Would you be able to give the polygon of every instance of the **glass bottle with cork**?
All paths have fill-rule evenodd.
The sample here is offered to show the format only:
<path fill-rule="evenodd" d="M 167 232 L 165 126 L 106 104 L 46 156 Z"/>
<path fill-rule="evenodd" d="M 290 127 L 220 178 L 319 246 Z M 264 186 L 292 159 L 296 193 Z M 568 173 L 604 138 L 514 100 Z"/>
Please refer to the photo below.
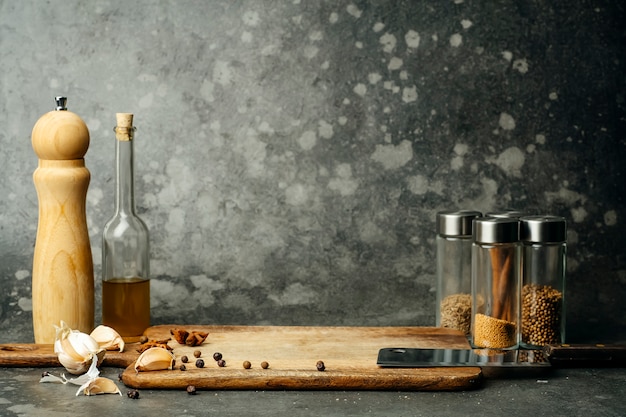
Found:
<path fill-rule="evenodd" d="M 468 210 L 460 210 L 458 211 L 445 211 L 437 213 L 436 222 L 437 234 L 436 238 L 437 282 L 436 326 L 459 330 L 469 336 L 471 320 L 471 259 L 472 237 L 472 219 L 482 216 L 481 212 Z"/>
<path fill-rule="evenodd" d="M 112 327 L 128 342 L 136 341 L 150 324 L 150 284 L 149 251 L 149 232 L 147 226 L 136 213 L 134 197 L 134 153 L 133 144 L 134 140 L 133 113 L 116 113 L 117 125 L 114 129 L 116 140 L 116 183 L 115 214 L 104 226 L 102 246 L 103 253 L 102 260 L 102 324 Z"/>

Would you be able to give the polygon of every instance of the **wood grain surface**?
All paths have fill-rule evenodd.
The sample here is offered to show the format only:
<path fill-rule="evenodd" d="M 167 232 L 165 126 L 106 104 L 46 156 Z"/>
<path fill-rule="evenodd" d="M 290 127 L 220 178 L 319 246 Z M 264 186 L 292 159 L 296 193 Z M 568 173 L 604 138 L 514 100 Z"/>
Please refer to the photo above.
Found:
<path fill-rule="evenodd" d="M 34 339 L 39 344 L 54 344 L 56 333 L 54 326 L 64 320 L 70 328 L 89 333 L 94 327 L 94 279 L 92 255 L 86 217 L 86 198 L 91 176 L 83 158 L 88 149 L 90 141 L 89 131 L 85 123 L 78 115 L 66 110 L 46 112 L 37 122 L 32 130 L 32 146 L 39 159 L 39 164 L 33 175 L 39 205 L 37 232 L 33 258 L 32 281 L 32 308 Z"/>
<path fill-rule="evenodd" d="M 54 352 L 52 344 L 0 344 L 0 367 L 60 367 L 61 365 Z M 137 351 L 138 344 L 127 344 L 126 348 L 124 352 L 116 352 L 110 351 L 106 353 L 102 366 L 125 368 L 134 363 L 139 355 Z"/>
<path fill-rule="evenodd" d="M 385 347 L 468 348 L 467 340 L 461 332 L 447 329 L 430 327 L 314 327 L 292 326 L 208 326 L 164 325 L 148 328 L 145 333 L 151 339 L 166 339 L 170 337 L 170 329 L 177 328 L 209 332 L 208 339 L 199 347 L 187 347 L 172 340 L 168 343 L 173 349 L 176 359 L 175 370 L 141 372 L 137 373 L 131 364 L 122 374 L 122 380 L 127 386 L 142 389 L 184 389 L 190 384 L 199 389 L 295 390 L 299 389 L 346 390 L 422 390 L 426 391 L 475 389 L 483 382 L 481 369 L 476 367 L 392 369 L 377 367 L 376 362 L 379 349 Z M 213 352 L 220 352 L 226 362 L 226 367 L 218 367 L 213 357 Z M 205 365 L 202 369 L 195 366 L 196 359 L 193 354 L 195 350 L 199 350 Z M 189 358 L 185 371 L 179 370 L 182 355 Z M 321 372 L 316 369 L 316 362 L 322 360 L 325 364 L 326 370 Z M 245 360 L 252 364 L 251 369 L 244 369 L 242 365 Z M 262 361 L 269 362 L 269 368 L 261 369 Z"/>

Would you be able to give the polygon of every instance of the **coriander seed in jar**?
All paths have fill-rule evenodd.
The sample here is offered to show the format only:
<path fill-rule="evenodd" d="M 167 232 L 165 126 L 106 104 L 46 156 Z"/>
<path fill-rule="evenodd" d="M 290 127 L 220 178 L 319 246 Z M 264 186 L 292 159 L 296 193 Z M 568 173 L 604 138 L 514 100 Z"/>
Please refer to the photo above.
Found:
<path fill-rule="evenodd" d="M 561 216 L 528 216 L 520 218 L 520 237 L 522 244 L 522 260 L 521 347 L 535 349 L 548 344 L 564 343 L 565 330 L 564 299 L 566 259 L 566 221 Z"/>
<path fill-rule="evenodd" d="M 436 326 L 461 330 L 466 335 L 470 334 L 471 312 L 471 268 L 472 220 L 481 216 L 480 212 L 467 210 L 438 212 L 436 217 L 437 231 L 436 241 L 437 249 L 437 291 L 436 314 Z"/>

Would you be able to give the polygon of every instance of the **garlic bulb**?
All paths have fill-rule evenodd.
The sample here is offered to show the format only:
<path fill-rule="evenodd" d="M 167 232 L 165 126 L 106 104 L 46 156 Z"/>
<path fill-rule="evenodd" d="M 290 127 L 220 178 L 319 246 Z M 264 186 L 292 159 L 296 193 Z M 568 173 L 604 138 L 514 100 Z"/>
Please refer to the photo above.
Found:
<path fill-rule="evenodd" d="M 59 362 L 65 367 L 68 372 L 78 375 L 85 373 L 89 368 L 95 358 L 98 366 L 102 362 L 105 353 L 105 349 L 101 348 L 96 340 L 89 335 L 76 330 L 70 329 L 65 322 L 61 321 L 61 327 L 55 326 L 56 330 L 56 339 L 54 345 L 54 351 L 57 355 Z"/>
<path fill-rule="evenodd" d="M 123 352 L 125 344 L 123 338 L 119 334 L 119 333 L 112 328 L 104 325 L 100 325 L 91 332 L 90 336 L 97 341 L 100 347 L 106 350 L 118 350 L 121 352 Z"/>
<path fill-rule="evenodd" d="M 136 361 L 134 367 L 136 372 L 145 371 L 165 370 L 172 369 L 174 361 L 174 355 L 164 348 L 158 347 L 153 347 L 143 352 Z"/>

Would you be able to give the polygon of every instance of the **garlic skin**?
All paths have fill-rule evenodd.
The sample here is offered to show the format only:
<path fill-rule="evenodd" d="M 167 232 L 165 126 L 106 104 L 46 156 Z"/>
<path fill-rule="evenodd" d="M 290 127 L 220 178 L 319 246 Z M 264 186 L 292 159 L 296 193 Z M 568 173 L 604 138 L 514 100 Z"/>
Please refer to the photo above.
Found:
<path fill-rule="evenodd" d="M 65 322 L 61 321 L 61 327 L 55 326 L 56 330 L 56 339 L 54 345 L 54 351 L 57 355 L 59 362 L 65 367 L 67 371 L 73 374 L 78 375 L 86 373 L 95 358 L 98 366 L 102 361 L 106 351 L 100 347 L 97 341 L 89 335 L 76 330 L 72 330 Z"/>
<path fill-rule="evenodd" d="M 125 345 L 123 338 L 119 334 L 119 333 L 112 328 L 104 325 L 100 325 L 91 332 L 90 336 L 99 344 L 100 348 L 111 351 L 116 350 L 123 352 Z"/>
<path fill-rule="evenodd" d="M 121 392 L 115 382 L 107 378 L 99 376 L 100 372 L 97 368 L 97 361 L 91 361 L 91 364 L 87 372 L 75 378 L 67 379 L 63 373 L 58 377 L 46 372 L 41 376 L 40 383 L 56 383 L 80 385 L 76 393 L 77 397 L 81 392 L 85 395 L 89 396 L 101 394 L 117 394 L 122 395 Z"/>
<path fill-rule="evenodd" d="M 158 347 L 153 347 L 143 352 L 136 361 L 134 367 L 137 372 L 163 370 L 171 370 L 173 367 L 174 359 L 174 355 L 164 348 Z"/>

